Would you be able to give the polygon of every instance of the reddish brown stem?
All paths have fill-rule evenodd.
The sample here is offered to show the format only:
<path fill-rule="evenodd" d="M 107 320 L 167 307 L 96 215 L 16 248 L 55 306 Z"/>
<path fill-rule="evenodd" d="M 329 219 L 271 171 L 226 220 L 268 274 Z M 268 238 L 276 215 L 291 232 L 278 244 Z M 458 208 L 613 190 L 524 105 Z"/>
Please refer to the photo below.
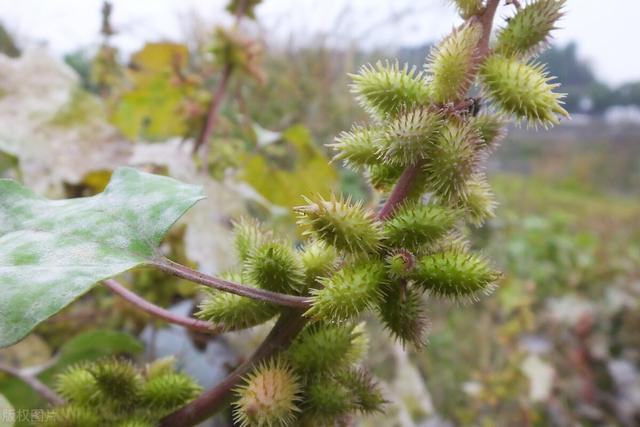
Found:
<path fill-rule="evenodd" d="M 200 147 L 208 142 L 215 128 L 217 121 L 218 115 L 229 81 L 233 68 L 232 64 L 226 64 L 223 69 L 220 79 L 212 94 L 212 98 L 208 110 L 203 130 L 196 142 L 193 149 L 194 153 L 198 151 Z"/>
<path fill-rule="evenodd" d="M 154 317 L 170 323 L 182 326 L 193 331 L 210 334 L 215 334 L 221 332 L 222 328 L 209 322 L 196 319 L 179 316 L 152 303 L 143 298 L 113 279 L 107 279 L 102 282 L 106 287 L 126 301 Z"/>
<path fill-rule="evenodd" d="M 383 221 L 389 219 L 392 215 L 397 207 L 405 201 L 416 177 L 420 169 L 420 163 L 416 163 L 407 167 L 399 178 L 390 195 L 378 213 L 378 218 Z"/>
<path fill-rule="evenodd" d="M 167 259 L 163 259 L 152 264 L 161 270 L 178 277 L 223 291 L 250 298 L 286 307 L 302 309 L 308 309 L 311 305 L 310 298 L 284 294 L 248 286 L 207 275 L 171 261 Z"/>
<path fill-rule="evenodd" d="M 227 405 L 232 397 L 232 391 L 244 375 L 248 373 L 255 365 L 288 347 L 291 342 L 302 329 L 307 321 L 300 311 L 289 310 L 283 313 L 265 340 L 250 358 L 231 373 L 224 381 L 202 395 L 197 399 L 174 413 L 161 420 L 159 427 L 176 427 L 193 426 L 204 420 Z"/>
<path fill-rule="evenodd" d="M 0 363 L 0 371 L 4 372 L 21 380 L 54 406 L 59 406 L 64 404 L 65 402 L 60 396 L 34 376 L 26 374 L 20 370 L 4 363 Z"/>

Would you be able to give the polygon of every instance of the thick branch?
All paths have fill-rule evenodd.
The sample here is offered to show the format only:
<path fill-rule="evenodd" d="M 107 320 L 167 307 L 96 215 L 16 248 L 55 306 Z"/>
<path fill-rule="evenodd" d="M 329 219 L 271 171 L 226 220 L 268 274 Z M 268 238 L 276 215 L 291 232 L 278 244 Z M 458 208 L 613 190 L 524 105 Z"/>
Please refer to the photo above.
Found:
<path fill-rule="evenodd" d="M 286 307 L 302 309 L 306 309 L 310 307 L 311 303 L 310 298 L 291 295 L 283 294 L 240 284 L 207 275 L 171 261 L 167 259 L 164 259 L 153 263 L 154 266 L 161 270 L 178 277 L 223 291 L 250 298 Z"/>
<path fill-rule="evenodd" d="M 221 332 L 222 328 L 209 322 L 196 319 L 179 316 L 150 302 L 128 289 L 118 282 L 112 279 L 103 280 L 103 284 L 113 292 L 131 304 L 152 316 L 170 323 L 179 325 L 191 330 L 202 333 L 213 334 Z"/>
<path fill-rule="evenodd" d="M 18 369 L 4 363 L 0 363 L 0 371 L 4 372 L 21 380 L 54 406 L 59 406 L 64 404 L 65 402 L 61 397 L 46 385 L 36 378 L 35 376 L 29 375 Z"/>
<path fill-rule="evenodd" d="M 159 427 L 177 427 L 194 426 L 226 406 L 232 398 L 232 391 L 237 385 L 243 376 L 249 372 L 256 364 L 287 348 L 291 342 L 306 324 L 307 320 L 300 311 L 289 310 L 281 315 L 276 324 L 260 347 L 256 350 L 252 357 L 237 368 L 221 383 L 186 406 L 163 419 L 160 423 Z"/>

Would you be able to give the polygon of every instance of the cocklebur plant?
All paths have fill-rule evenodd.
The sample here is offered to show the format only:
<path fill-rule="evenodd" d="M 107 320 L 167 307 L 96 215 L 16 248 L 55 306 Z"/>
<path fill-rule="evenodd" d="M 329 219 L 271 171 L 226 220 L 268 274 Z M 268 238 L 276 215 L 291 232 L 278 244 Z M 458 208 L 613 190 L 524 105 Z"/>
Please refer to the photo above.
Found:
<path fill-rule="evenodd" d="M 494 290 L 501 276 L 481 254 L 472 252 L 464 236 L 468 227 L 480 225 L 494 215 L 496 202 L 482 171 L 483 162 L 496 147 L 510 118 L 534 126 L 551 126 L 566 114 L 555 84 L 532 56 L 543 48 L 562 13 L 565 0 L 535 0 L 523 5 L 514 1 L 515 12 L 491 43 L 493 20 L 500 0 L 455 0 L 464 21 L 428 55 L 422 72 L 390 61 L 365 67 L 353 79 L 352 91 L 372 120 L 339 135 L 332 147 L 336 152 L 336 160 L 364 173 L 385 201 L 378 210 L 338 195 L 326 199 L 312 194 L 295 212 L 303 239 L 299 244 L 282 239 L 255 222 L 244 220 L 235 225 L 238 266 L 221 278 L 206 275 L 160 257 L 154 247 L 174 219 L 199 199 L 200 192 L 170 180 L 125 169 L 116 171 L 105 196 L 63 211 L 68 216 L 81 209 L 84 215 L 100 215 L 105 209 L 99 205 L 111 196 L 108 212 L 123 221 L 123 229 L 136 229 L 144 233 L 131 243 L 100 223 L 86 232 L 83 240 L 95 240 L 110 262 L 106 269 L 82 271 L 82 281 L 74 282 L 76 296 L 100 279 L 115 293 L 157 317 L 202 332 L 238 330 L 260 324 L 277 317 L 274 327 L 254 354 L 221 383 L 159 421 L 160 427 L 193 426 L 232 403 L 233 417 L 240 426 L 346 425 L 353 417 L 383 410 L 387 397 L 363 366 L 368 338 L 360 320 L 366 312 L 376 315 L 391 335 L 406 345 L 423 346 L 428 324 L 425 295 L 466 303 Z M 111 362 L 62 376 L 60 394 L 70 402 L 60 410 L 61 416 L 75 417 L 88 424 L 97 415 L 85 406 L 97 397 L 117 413 L 126 413 L 132 423 L 153 404 L 163 413 L 193 397 L 186 380 L 167 379 L 150 388 L 151 381 L 130 367 Z M 197 320 L 178 317 L 145 302 L 108 277 L 141 263 L 206 286 Z M 11 208 L 0 217 L 27 215 L 38 230 L 53 226 L 36 215 L 28 205 L 48 202 L 14 187 L 8 201 Z M 11 256 L 26 266 L 38 262 L 38 255 L 14 244 Z M 110 395 L 105 386 L 126 378 L 127 402 Z M 167 383 L 185 386 L 188 391 L 170 396 L 162 394 Z M 137 217 L 151 217 L 161 222 L 154 227 L 141 226 Z M 34 324 L 70 302 L 66 299 L 37 318 Z M 10 330 L 3 342 L 19 339 L 26 332 Z M 19 223 L 10 223 L 2 232 L 24 231 Z M 101 394 L 92 392 L 95 383 L 106 389 Z M 135 211 L 127 206 L 136 194 Z M 67 217 L 64 225 L 74 227 L 73 218 Z M 66 279 L 58 269 L 56 279 Z M 8 278 L 15 284 L 22 276 Z M 68 267 L 69 275 L 80 273 Z M 48 289 L 60 284 L 46 283 Z"/>

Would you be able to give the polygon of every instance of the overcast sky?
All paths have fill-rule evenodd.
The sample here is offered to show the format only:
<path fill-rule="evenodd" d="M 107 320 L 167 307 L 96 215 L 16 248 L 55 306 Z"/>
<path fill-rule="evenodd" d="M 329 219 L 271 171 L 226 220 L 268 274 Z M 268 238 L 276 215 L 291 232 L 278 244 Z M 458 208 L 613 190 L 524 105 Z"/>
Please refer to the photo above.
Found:
<path fill-rule="evenodd" d="M 414 45 L 437 39 L 447 33 L 456 21 L 455 13 L 445 0 L 266 0 L 258 9 L 259 20 L 274 38 L 284 40 L 291 37 L 299 43 L 324 33 L 332 44 L 356 39 L 361 45 L 391 47 L 402 45 Z M 591 62 L 599 78 L 613 84 L 640 79 L 640 0 L 568 0 L 567 15 L 561 23 L 563 29 L 556 32 L 556 40 L 562 44 L 575 39 L 579 44 L 581 56 Z M 0 19 L 18 38 L 22 43 L 45 42 L 57 53 L 62 54 L 81 47 L 94 46 L 98 43 L 101 0 L 0 0 Z M 113 24 L 120 32 L 114 42 L 127 53 L 133 51 L 146 41 L 165 39 L 182 40 L 194 16 L 206 23 L 224 23 L 227 18 L 222 11 L 226 0 L 112 0 L 114 7 Z M 498 15 L 506 16 L 510 9 L 503 7 Z"/>

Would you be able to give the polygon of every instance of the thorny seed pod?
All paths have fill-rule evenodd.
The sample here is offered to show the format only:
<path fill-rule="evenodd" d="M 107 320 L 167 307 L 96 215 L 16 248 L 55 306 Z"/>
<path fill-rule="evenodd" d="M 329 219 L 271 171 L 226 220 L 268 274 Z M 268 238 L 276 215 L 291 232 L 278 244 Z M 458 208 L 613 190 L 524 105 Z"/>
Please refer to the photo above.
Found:
<path fill-rule="evenodd" d="M 282 359 L 274 359 L 259 366 L 245 378 L 245 383 L 236 389 L 238 399 L 234 403 L 234 420 L 242 427 L 254 426 L 259 427 L 287 427 L 293 425 L 297 414 L 300 410 L 297 403 L 300 399 L 301 388 L 298 377 Z"/>

